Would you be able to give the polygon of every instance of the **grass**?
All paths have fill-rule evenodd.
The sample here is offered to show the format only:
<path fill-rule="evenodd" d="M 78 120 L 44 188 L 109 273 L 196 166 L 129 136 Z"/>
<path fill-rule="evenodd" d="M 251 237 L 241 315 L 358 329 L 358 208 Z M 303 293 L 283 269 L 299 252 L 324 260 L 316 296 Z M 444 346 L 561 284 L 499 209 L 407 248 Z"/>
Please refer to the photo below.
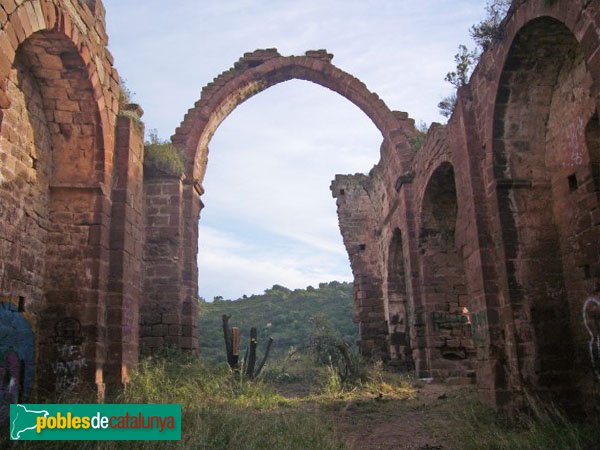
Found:
<path fill-rule="evenodd" d="M 157 170 L 171 176 L 181 176 L 185 168 L 182 156 L 174 145 L 169 141 L 164 141 L 159 139 L 155 131 L 150 132 L 150 141 L 145 143 L 144 164 L 145 168 Z"/>
<path fill-rule="evenodd" d="M 595 425 L 588 423 L 579 423 L 571 421 L 554 405 L 544 404 L 530 397 L 527 400 L 528 406 L 527 411 L 511 418 L 501 414 L 485 405 L 477 402 L 470 402 L 465 409 L 464 449 L 481 449 L 498 450 L 511 449 L 534 450 L 558 449 L 565 450 L 584 450 L 600 448 L 600 433 Z"/>
<path fill-rule="evenodd" d="M 397 400 L 414 398 L 416 394 L 412 379 L 406 374 L 397 374 L 384 371 L 381 363 L 369 367 L 366 371 L 365 378 L 346 383 L 343 383 L 338 373 L 330 366 L 327 367 L 327 376 L 323 384 L 322 391 L 313 398 L 328 401 L 329 400 L 342 400 L 347 401 L 368 399 L 387 400 Z"/>
<path fill-rule="evenodd" d="M 284 358 L 280 358 L 272 363 L 264 372 L 263 379 L 273 386 L 284 387 L 289 384 L 305 387 L 307 392 L 302 392 L 303 396 L 296 399 L 300 402 L 313 402 L 325 404 L 329 402 L 371 399 L 405 399 L 414 398 L 416 392 L 413 386 L 413 379 L 407 374 L 393 373 L 386 371 L 381 363 L 371 364 L 355 360 L 357 376 L 344 379 L 332 364 L 319 364 L 315 359 L 315 355 L 308 352 L 295 351 Z"/>
<path fill-rule="evenodd" d="M 417 427 L 448 448 L 475 449 L 583 449 L 600 448 L 600 435 L 591 424 L 572 423 L 556 408 L 530 400 L 528 413 L 511 419 L 474 400 L 473 389 L 469 387 L 448 391 L 438 384 L 433 397 L 427 400 L 416 389 L 427 389 L 405 373 L 390 373 L 380 364 L 363 364 L 361 371 L 365 376 L 344 381 L 332 364 L 317 364 L 313 355 L 294 353 L 293 357 L 273 362 L 262 380 L 249 381 L 224 366 L 218 366 L 177 351 L 167 350 L 160 354 L 142 361 L 126 390 L 106 401 L 113 403 L 176 403 L 182 405 L 182 441 L 160 442 L 160 448 L 234 449 L 344 449 L 342 439 L 360 430 L 367 433 L 387 421 L 412 432 Z M 48 450 L 68 448 L 89 449 L 153 449 L 158 447 L 154 441 L 110 442 L 7 442 L 4 431 L 0 440 L 0 448 L 17 447 Z M 276 392 L 293 386 L 310 387 L 299 394 L 285 397 Z M 65 403 L 82 402 L 82 397 L 72 399 L 62 398 Z M 438 397 L 439 392 L 449 393 Z"/>
<path fill-rule="evenodd" d="M 126 403 L 181 403 L 184 412 L 183 423 L 183 441 L 173 445 L 194 448 L 323 448 L 330 449 L 342 447 L 333 435 L 331 426 L 304 412 L 296 410 L 293 403 L 276 393 L 268 386 L 260 382 L 251 382 L 223 367 L 219 367 L 182 353 L 170 351 L 166 353 L 144 361 L 132 379 L 128 389 L 123 394 L 122 401 Z"/>
<path fill-rule="evenodd" d="M 270 448 L 303 449 L 313 448 L 326 449 L 339 449 L 344 447 L 334 434 L 332 424 L 309 412 L 296 408 L 293 401 L 289 401 L 277 394 L 264 383 L 247 381 L 225 369 L 210 364 L 186 354 L 173 351 L 167 351 L 162 354 L 143 361 L 125 391 L 108 401 L 123 403 L 178 403 L 182 405 L 182 441 L 160 443 L 160 448 L 180 448 L 215 449 L 224 448 L 247 449 Z M 14 447 L 54 449 L 72 448 L 85 449 L 112 449 L 116 447 L 130 449 L 154 449 L 158 447 L 153 441 L 113 442 L 72 442 L 62 441 L 39 442 L 17 442 Z M 5 447 L 9 444 L 0 438 L 0 447 Z"/>

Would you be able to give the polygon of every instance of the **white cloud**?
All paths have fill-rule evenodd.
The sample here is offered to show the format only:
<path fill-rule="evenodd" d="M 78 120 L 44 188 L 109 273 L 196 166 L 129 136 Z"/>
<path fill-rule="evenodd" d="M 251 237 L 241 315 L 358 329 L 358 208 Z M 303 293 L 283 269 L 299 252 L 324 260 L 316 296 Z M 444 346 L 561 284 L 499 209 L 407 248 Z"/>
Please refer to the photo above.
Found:
<path fill-rule="evenodd" d="M 274 284 L 280 284 L 293 289 L 314 285 L 319 282 L 336 280 L 347 281 L 351 279 L 348 273 L 337 268 L 330 255 L 292 242 L 287 243 L 285 253 L 269 247 L 254 243 L 209 227 L 205 226 L 200 228 L 201 240 L 206 240 L 198 257 L 198 264 L 205 269 L 200 273 L 201 295 L 210 300 L 217 295 L 233 299 L 245 294 L 254 294 L 261 293 Z M 297 264 L 300 258 L 304 264 Z"/>

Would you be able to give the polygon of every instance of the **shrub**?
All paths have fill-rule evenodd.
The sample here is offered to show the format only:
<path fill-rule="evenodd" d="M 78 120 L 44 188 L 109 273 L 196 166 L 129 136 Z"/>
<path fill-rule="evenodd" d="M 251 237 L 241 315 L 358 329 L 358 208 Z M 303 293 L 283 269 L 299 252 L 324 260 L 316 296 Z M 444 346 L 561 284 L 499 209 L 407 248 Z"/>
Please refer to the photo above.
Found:
<path fill-rule="evenodd" d="M 457 96 L 455 92 L 448 96 L 443 98 L 438 104 L 438 108 L 441 115 L 448 118 L 452 115 L 456 106 Z"/>
<path fill-rule="evenodd" d="M 415 150 L 419 150 L 422 146 L 424 142 L 429 128 L 425 122 L 421 121 L 418 124 L 415 129 L 415 134 L 410 140 L 411 147 Z"/>
<path fill-rule="evenodd" d="M 456 65 L 456 70 L 447 73 L 444 80 L 451 84 L 457 89 L 467 84 L 478 59 L 477 53 L 473 51 L 469 51 L 467 47 L 463 45 L 459 45 L 459 52 L 454 57 Z M 457 99 L 455 91 L 453 94 L 442 99 L 442 100 L 438 105 L 440 112 L 444 117 L 450 117 L 454 111 Z"/>
<path fill-rule="evenodd" d="M 183 173 L 185 168 L 183 158 L 175 146 L 168 141 L 164 141 L 159 139 L 155 131 L 150 132 L 150 141 L 146 142 L 145 146 L 144 165 L 145 168 L 157 170 L 168 175 L 179 176 Z"/>
<path fill-rule="evenodd" d="M 119 80 L 119 112 L 124 111 L 126 105 L 130 104 L 135 93 L 130 90 L 127 85 L 125 79 L 121 78 Z"/>
<path fill-rule="evenodd" d="M 487 50 L 492 44 L 503 37 L 504 32 L 503 21 L 511 5 L 512 0 L 488 0 L 486 7 L 486 16 L 482 21 L 477 24 L 472 26 L 469 31 L 471 36 L 479 48 L 483 51 Z M 459 47 L 459 51 L 454 57 L 456 65 L 456 70 L 447 73 L 445 79 L 457 89 L 467 84 L 471 74 L 478 61 L 480 56 L 477 51 L 469 51 L 467 47 L 461 44 Z M 439 102 L 438 107 L 441 115 L 448 118 L 453 114 L 456 104 L 456 92 L 444 98 Z"/>
<path fill-rule="evenodd" d="M 313 353 L 317 362 L 326 366 L 337 373 L 342 383 L 352 383 L 364 380 L 364 365 L 360 356 L 357 352 L 353 350 L 350 344 L 344 340 L 334 327 L 327 317 L 320 315 L 313 317 L 313 329 L 309 341 L 309 348 Z"/>
<path fill-rule="evenodd" d="M 458 88 L 467 84 L 472 71 L 478 59 L 478 54 L 474 51 L 470 51 L 466 46 L 461 44 L 459 47 L 458 53 L 454 55 L 456 70 L 447 73 L 444 79 L 458 89 Z"/>
<path fill-rule="evenodd" d="M 493 43 L 501 39 L 504 34 L 504 28 L 502 24 L 503 20 L 511 6 L 512 0 L 490 0 L 486 6 L 486 18 L 477 24 L 472 26 L 469 31 L 472 38 L 483 51 L 487 50 Z"/>

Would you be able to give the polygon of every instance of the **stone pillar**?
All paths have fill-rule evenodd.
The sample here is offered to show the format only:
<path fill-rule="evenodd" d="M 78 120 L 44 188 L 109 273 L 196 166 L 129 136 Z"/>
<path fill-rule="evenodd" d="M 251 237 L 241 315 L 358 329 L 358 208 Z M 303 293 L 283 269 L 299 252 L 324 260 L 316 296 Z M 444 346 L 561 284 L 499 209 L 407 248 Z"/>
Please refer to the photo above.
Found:
<path fill-rule="evenodd" d="M 501 292 L 501 286 L 503 253 L 493 235 L 493 206 L 486 197 L 493 185 L 482 170 L 485 155 L 482 151 L 481 138 L 477 130 L 477 124 L 472 99 L 472 93 L 469 87 L 462 87 L 459 92 L 457 110 L 462 116 L 462 130 L 451 134 L 450 145 L 455 148 L 457 179 L 457 195 L 465 201 L 465 213 L 459 233 L 464 244 L 463 253 L 470 304 L 471 326 L 473 340 L 477 353 L 476 377 L 481 399 L 493 405 L 504 406 L 509 403 L 513 395 L 520 387 L 514 330 L 513 315 L 510 303 Z"/>
<path fill-rule="evenodd" d="M 427 323 L 419 268 L 420 264 L 420 257 L 414 209 L 415 188 L 412 183 L 413 173 L 409 172 L 401 176 L 396 180 L 395 185 L 400 201 L 403 220 L 405 224 L 405 231 L 406 238 L 404 251 L 407 264 L 405 268 L 408 299 L 407 308 L 410 312 L 407 316 L 407 325 L 409 329 L 411 346 L 416 376 L 422 378 L 427 378 L 431 377 L 430 367 L 431 357 L 427 342 Z"/>
<path fill-rule="evenodd" d="M 184 211 L 185 218 L 183 256 L 183 274 L 182 278 L 183 284 L 181 311 L 181 331 L 180 348 L 197 353 L 199 344 L 198 338 L 197 319 L 198 277 L 197 257 L 198 253 L 198 223 L 201 210 L 203 206 L 200 197 L 204 191 L 197 182 L 185 182 L 183 196 L 185 206 Z"/>
<path fill-rule="evenodd" d="M 374 209 L 367 191 L 370 187 L 371 181 L 367 175 L 337 175 L 331 186 L 333 196 L 337 199 L 338 217 L 340 228 L 349 257 L 354 278 L 355 321 L 359 323 L 359 347 L 362 354 L 372 356 L 389 359 L 388 330 L 383 291 L 383 282 L 378 243 L 375 237 L 375 230 L 379 214 Z"/>
<path fill-rule="evenodd" d="M 107 302 L 107 321 L 108 341 L 107 360 L 105 366 L 105 376 L 107 383 L 127 383 L 129 372 L 137 365 L 139 348 L 139 309 L 142 292 L 142 248 L 144 240 L 143 191 L 143 159 L 144 147 L 143 143 L 144 127 L 140 120 L 143 111 L 136 105 L 128 105 L 127 110 L 129 114 L 118 116 L 116 129 L 115 166 L 115 180 L 112 191 L 112 216 L 110 236 L 110 261 Z"/>
<path fill-rule="evenodd" d="M 45 288 L 47 309 L 43 312 L 39 350 L 40 354 L 39 392 L 76 392 L 96 384 L 99 396 L 103 396 L 104 386 L 103 371 L 106 355 L 106 293 L 108 269 L 108 248 L 110 216 L 110 198 L 102 184 L 51 184 L 50 223 L 46 253 Z"/>
<path fill-rule="evenodd" d="M 146 170 L 144 174 L 145 218 L 146 234 L 143 255 L 144 279 L 144 288 L 141 305 L 140 338 L 141 352 L 148 353 L 166 345 L 181 347 L 182 315 L 182 306 L 184 297 L 184 220 L 188 212 L 184 213 L 184 201 L 185 191 L 184 176 L 173 176 L 157 170 Z"/>

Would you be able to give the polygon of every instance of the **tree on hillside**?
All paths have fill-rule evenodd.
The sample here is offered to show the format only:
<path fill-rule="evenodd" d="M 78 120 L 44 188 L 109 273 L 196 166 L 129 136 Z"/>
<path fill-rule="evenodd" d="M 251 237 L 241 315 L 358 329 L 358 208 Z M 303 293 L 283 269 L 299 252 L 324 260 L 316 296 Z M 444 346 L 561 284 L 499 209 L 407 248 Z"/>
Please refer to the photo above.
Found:
<path fill-rule="evenodd" d="M 216 361 L 223 361 L 225 356 L 223 345 L 222 315 L 231 315 L 236 318 L 236 325 L 245 333 L 253 327 L 257 328 L 257 339 L 261 342 L 266 342 L 270 336 L 275 340 L 272 351 L 274 357 L 284 354 L 292 347 L 300 348 L 307 345 L 311 334 L 312 317 L 322 315 L 329 318 L 334 328 L 345 341 L 352 343 L 358 341 L 358 331 L 353 319 L 353 290 L 352 283 L 331 282 L 319 284 L 319 288 L 291 290 L 279 284 L 266 290 L 265 294 L 249 296 L 237 300 L 208 302 L 199 304 L 199 337 L 201 352 L 204 357 Z M 246 334 L 242 339 L 248 339 Z"/>

